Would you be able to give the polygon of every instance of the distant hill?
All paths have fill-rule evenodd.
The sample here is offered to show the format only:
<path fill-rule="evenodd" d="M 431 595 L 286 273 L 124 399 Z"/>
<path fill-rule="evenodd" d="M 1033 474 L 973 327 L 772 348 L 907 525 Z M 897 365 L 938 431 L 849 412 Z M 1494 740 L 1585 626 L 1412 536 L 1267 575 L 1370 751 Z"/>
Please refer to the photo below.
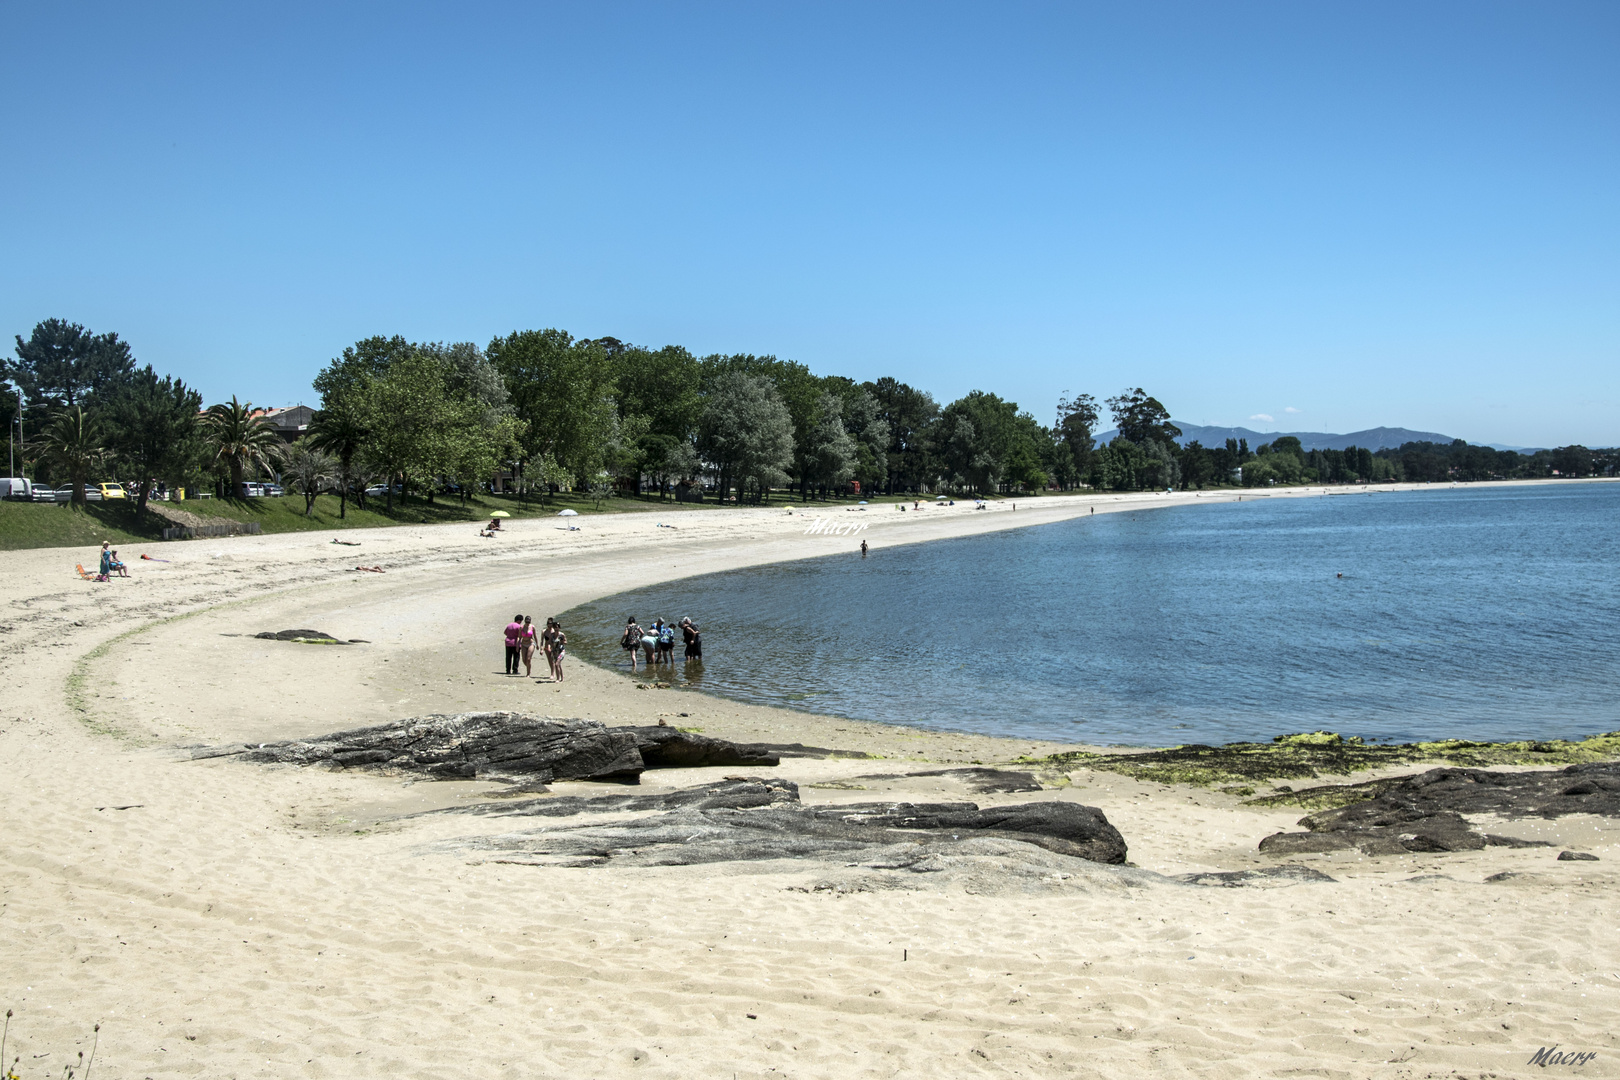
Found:
<path fill-rule="evenodd" d="M 1429 442 L 1448 444 L 1455 440 L 1452 436 L 1402 428 L 1379 427 L 1346 434 L 1315 432 L 1261 432 L 1241 427 L 1225 427 L 1205 426 L 1176 421 L 1183 433 L 1178 442 L 1181 446 L 1195 439 L 1206 447 L 1223 447 L 1227 439 L 1246 439 L 1251 450 L 1262 444 L 1290 435 L 1300 440 L 1303 450 L 1326 449 L 1342 450 L 1350 446 L 1363 447 L 1374 451 L 1386 448 L 1396 448 L 1408 442 Z M 1098 445 L 1105 445 L 1119 433 L 1112 429 L 1096 436 Z"/>

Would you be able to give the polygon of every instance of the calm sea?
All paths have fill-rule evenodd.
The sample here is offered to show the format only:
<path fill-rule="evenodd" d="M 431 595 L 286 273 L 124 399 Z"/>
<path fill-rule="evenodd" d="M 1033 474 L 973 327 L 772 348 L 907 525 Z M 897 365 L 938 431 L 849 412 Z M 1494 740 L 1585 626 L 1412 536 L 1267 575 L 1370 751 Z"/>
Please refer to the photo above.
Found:
<path fill-rule="evenodd" d="M 675 678 L 685 687 L 747 701 L 924 727 L 1120 745 L 1214 744 L 1321 728 L 1378 740 L 1552 738 L 1620 729 L 1620 483 L 1563 486 L 1451 487 L 1408 493 L 1249 500 L 1099 516 L 976 537 L 875 550 L 868 560 L 842 555 L 686 579 L 597 601 L 566 614 L 571 641 L 586 658 L 623 665 L 615 636 L 625 617 L 690 616 L 704 631 L 705 667 L 697 678 Z"/>

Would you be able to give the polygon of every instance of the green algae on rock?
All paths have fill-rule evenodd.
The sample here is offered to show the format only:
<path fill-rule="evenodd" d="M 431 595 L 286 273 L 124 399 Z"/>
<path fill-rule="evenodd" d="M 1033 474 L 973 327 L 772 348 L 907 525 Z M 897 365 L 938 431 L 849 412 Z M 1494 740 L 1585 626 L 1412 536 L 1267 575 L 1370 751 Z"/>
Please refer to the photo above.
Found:
<path fill-rule="evenodd" d="M 1219 747 L 1197 744 L 1140 752 L 1110 753 L 1076 751 L 1035 758 L 1020 758 L 1017 763 L 1052 768 L 1110 771 L 1144 781 L 1202 786 L 1340 775 L 1411 763 L 1440 762 L 1467 767 L 1498 765 L 1550 766 L 1620 759 L 1620 732 L 1611 732 L 1576 741 L 1562 740 L 1502 742 L 1496 743 L 1450 739 L 1427 742 L 1382 745 L 1321 731 L 1278 736 L 1270 743 L 1234 742 Z M 1307 789 L 1254 799 L 1259 806 L 1280 803 L 1306 805 L 1299 800 L 1308 797 L 1325 800 L 1341 797 Z M 1356 793 L 1361 800 L 1378 795 L 1378 791 Z M 1321 808 L 1345 803 L 1322 801 Z"/>

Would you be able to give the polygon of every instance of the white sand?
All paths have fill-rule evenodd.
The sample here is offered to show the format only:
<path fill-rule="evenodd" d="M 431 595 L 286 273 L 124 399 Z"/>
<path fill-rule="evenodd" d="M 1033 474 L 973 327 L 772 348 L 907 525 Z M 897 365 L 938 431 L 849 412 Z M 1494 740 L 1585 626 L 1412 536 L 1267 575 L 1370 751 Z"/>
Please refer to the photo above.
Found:
<path fill-rule="evenodd" d="M 1620 937 L 1614 930 L 1616 822 L 1577 819 L 1498 826 L 1594 852 L 1603 862 L 1554 862 L 1558 847 L 1374 859 L 1340 855 L 1299 858 L 1339 882 L 1272 888 L 1126 887 L 1107 869 L 1002 879 L 994 869 L 945 881 L 816 863 L 582 870 L 502 864 L 440 843 L 467 834 L 536 827 L 532 821 L 401 814 L 480 799 L 497 787 L 190 761 L 177 745 L 285 738 L 435 711 L 498 707 L 632 723 L 682 711 L 709 735 L 870 751 L 888 761 L 785 759 L 779 770 L 815 802 L 882 798 L 1075 799 L 1101 807 L 1129 841 L 1133 864 L 1162 874 L 1271 865 L 1254 846 L 1300 814 L 1238 807 L 1236 797 L 1079 771 L 1071 786 L 1034 795 L 969 796 L 949 779 L 857 780 L 915 769 L 906 760 L 991 762 L 1052 745 L 890 728 L 654 690 L 575 662 L 563 687 L 501 677 L 498 629 L 513 611 L 550 614 L 619 589 L 718 569 L 852 549 L 860 538 L 803 536 L 809 518 L 745 510 L 664 517 L 649 514 L 510 524 L 508 536 L 481 540 L 470 525 L 349 532 L 356 549 L 315 534 L 149 545 L 132 581 L 84 585 L 71 572 L 91 551 L 0 552 L 6 598 L 0 665 L 0 960 L 23 1077 L 55 1076 L 103 1022 L 96 1076 L 284 1076 L 745 1077 L 1161 1075 L 1393 1077 L 1542 1074 L 1526 1061 L 1542 1045 L 1599 1052 L 1577 1075 L 1616 1075 Z M 873 547 L 1100 512 L 1205 500 L 1183 495 L 1021 501 L 1018 508 L 820 513 L 868 523 Z M 344 649 L 265 642 L 243 635 L 299 625 L 372 642 Z M 728 769 L 649 773 L 646 790 L 686 786 Z M 359 562 L 383 564 L 385 576 L 344 570 Z"/>

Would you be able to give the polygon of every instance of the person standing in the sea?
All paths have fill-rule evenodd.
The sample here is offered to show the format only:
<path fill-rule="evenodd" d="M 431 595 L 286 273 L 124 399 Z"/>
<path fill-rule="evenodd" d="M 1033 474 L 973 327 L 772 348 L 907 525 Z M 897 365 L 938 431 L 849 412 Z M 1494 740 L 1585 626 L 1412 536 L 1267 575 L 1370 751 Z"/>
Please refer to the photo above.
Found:
<path fill-rule="evenodd" d="M 701 633 L 692 623 L 689 617 L 683 617 L 680 624 L 685 644 L 685 659 L 689 661 L 696 660 L 701 663 L 702 655 Z"/>
<path fill-rule="evenodd" d="M 868 543 L 863 539 L 860 545 L 861 558 L 863 559 L 867 558 L 868 552 Z"/>
<path fill-rule="evenodd" d="M 504 630 L 505 654 L 505 675 L 517 675 L 520 658 L 520 649 L 523 627 L 523 618 L 522 614 L 516 614 Z"/>
<path fill-rule="evenodd" d="M 635 618 L 631 615 L 628 619 L 621 641 L 621 647 L 628 653 L 630 662 L 630 670 L 634 673 L 637 669 L 637 654 L 640 649 L 643 632 Z"/>

